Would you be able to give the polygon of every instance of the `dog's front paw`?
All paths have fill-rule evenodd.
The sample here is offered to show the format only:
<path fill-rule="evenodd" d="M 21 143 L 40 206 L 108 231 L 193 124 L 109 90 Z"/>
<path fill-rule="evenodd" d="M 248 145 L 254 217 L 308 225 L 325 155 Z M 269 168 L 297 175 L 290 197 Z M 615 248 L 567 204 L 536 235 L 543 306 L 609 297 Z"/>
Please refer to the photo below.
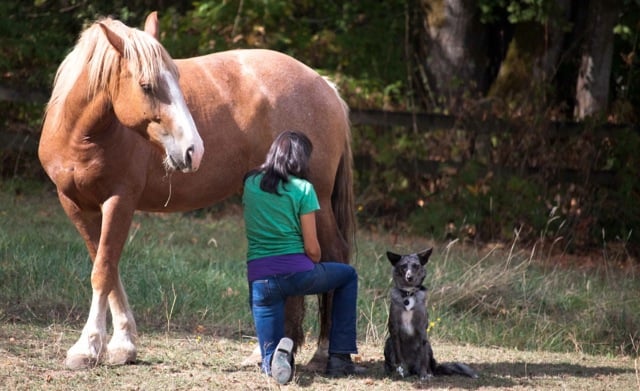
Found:
<path fill-rule="evenodd" d="M 425 382 L 425 381 L 429 381 L 433 379 L 433 375 L 429 373 L 427 374 L 422 374 L 420 377 L 420 381 Z"/>
<path fill-rule="evenodd" d="M 401 365 L 396 368 L 396 372 L 400 375 L 400 377 L 404 378 L 404 369 Z"/>

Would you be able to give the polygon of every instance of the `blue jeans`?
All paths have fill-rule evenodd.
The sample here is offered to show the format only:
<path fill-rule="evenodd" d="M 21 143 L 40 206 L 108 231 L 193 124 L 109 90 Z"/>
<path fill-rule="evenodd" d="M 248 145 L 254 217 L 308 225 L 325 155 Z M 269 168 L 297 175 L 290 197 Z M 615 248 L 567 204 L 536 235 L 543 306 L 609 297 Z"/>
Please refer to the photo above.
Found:
<path fill-rule="evenodd" d="M 270 373 L 271 358 L 280 339 L 284 337 L 284 313 L 286 297 L 324 293 L 334 290 L 331 316 L 332 322 L 329 339 L 329 353 L 341 353 L 346 354 L 357 353 L 356 338 L 356 309 L 358 282 L 357 271 L 350 265 L 334 262 L 322 262 L 315 264 L 315 268 L 309 271 L 278 275 L 256 280 L 250 283 L 250 301 L 262 358 L 262 368 L 266 373 Z"/>

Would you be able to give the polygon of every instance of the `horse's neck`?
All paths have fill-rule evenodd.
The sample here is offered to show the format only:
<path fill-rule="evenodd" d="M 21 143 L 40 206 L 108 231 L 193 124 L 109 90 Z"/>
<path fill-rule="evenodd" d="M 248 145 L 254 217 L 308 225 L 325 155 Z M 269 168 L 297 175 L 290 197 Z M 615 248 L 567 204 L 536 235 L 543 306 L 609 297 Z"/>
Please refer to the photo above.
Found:
<path fill-rule="evenodd" d="M 109 101 L 107 93 L 103 91 L 92 97 L 88 97 L 86 93 L 86 72 L 83 72 L 65 100 L 62 104 L 61 127 L 65 129 L 69 137 L 72 139 L 85 141 L 90 139 L 103 138 L 114 125 L 117 121 L 114 114 L 111 102 Z"/>

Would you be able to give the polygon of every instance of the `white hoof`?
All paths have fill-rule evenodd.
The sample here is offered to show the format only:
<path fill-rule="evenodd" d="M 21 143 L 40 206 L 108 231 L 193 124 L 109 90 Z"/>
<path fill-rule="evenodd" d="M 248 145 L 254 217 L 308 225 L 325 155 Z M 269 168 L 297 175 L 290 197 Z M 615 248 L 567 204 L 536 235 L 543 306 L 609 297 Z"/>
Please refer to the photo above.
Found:
<path fill-rule="evenodd" d="M 137 356 L 137 351 L 136 347 L 129 337 L 126 336 L 118 337 L 114 335 L 111 340 L 107 348 L 107 363 L 113 365 L 121 365 L 135 363 Z"/>
<path fill-rule="evenodd" d="M 243 367 L 260 366 L 262 360 L 261 356 L 261 352 L 259 346 L 256 346 L 256 347 L 249 356 L 248 356 L 241 362 L 241 366 Z"/>
<path fill-rule="evenodd" d="M 86 369 L 94 367 L 98 364 L 98 360 L 94 357 L 91 357 L 87 355 L 79 354 L 67 354 L 65 361 L 65 366 L 69 369 L 73 370 L 77 370 Z"/>
<path fill-rule="evenodd" d="M 70 369 L 84 369 L 94 367 L 99 364 L 103 357 L 104 338 L 97 334 L 90 337 L 86 337 L 82 336 L 67 352 L 67 356 L 64 365 Z"/>

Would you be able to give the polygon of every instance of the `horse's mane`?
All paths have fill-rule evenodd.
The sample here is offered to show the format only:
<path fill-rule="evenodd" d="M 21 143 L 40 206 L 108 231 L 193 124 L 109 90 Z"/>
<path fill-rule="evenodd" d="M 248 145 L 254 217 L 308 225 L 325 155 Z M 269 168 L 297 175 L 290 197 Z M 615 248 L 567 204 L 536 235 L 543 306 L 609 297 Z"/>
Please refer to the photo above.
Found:
<path fill-rule="evenodd" d="M 120 35 L 124 41 L 124 58 L 129 62 L 129 66 L 134 78 L 149 84 L 153 88 L 157 87 L 158 76 L 162 70 L 166 69 L 178 78 L 178 70 L 168 53 L 158 41 L 150 35 L 138 29 L 128 27 L 121 22 L 110 18 L 104 18 L 97 21 L 82 32 L 74 48 L 63 61 L 59 67 L 55 76 L 52 94 L 47 107 L 64 102 L 81 73 L 88 67 L 88 82 L 86 88 L 87 99 L 90 99 L 98 93 L 109 89 L 112 77 L 116 76 L 120 66 L 120 56 L 116 49 L 111 45 L 99 24 L 101 23 Z"/>

